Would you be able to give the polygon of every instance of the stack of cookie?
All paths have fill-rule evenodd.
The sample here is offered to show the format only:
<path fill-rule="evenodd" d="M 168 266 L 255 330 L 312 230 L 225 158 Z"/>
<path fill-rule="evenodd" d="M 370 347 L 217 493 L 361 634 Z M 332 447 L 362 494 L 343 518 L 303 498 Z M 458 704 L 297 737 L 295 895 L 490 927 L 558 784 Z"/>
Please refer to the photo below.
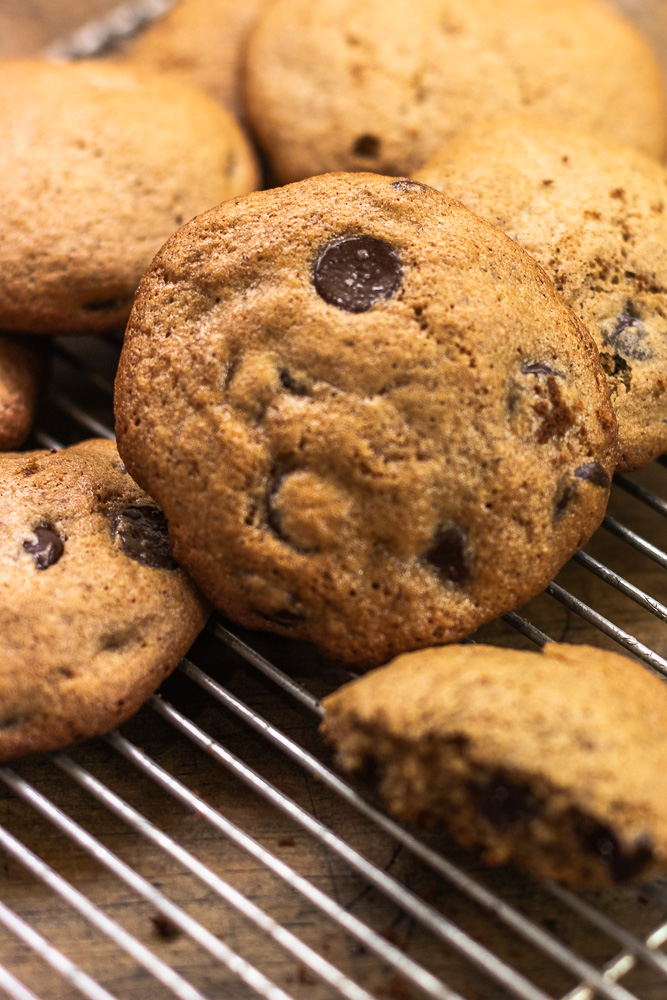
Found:
<path fill-rule="evenodd" d="M 22 459 L 6 457 L 16 510 L 8 551 L 36 589 L 80 557 L 67 541 L 90 529 L 107 558 L 138 560 L 123 542 L 128 520 L 150 540 L 164 509 L 174 556 L 218 610 L 244 625 L 307 640 L 338 661 L 368 669 L 409 650 L 455 642 L 539 592 L 595 530 L 604 516 L 613 470 L 646 464 L 667 446 L 667 183 L 659 159 L 667 143 L 666 114 L 657 64 L 646 44 L 612 8 L 593 0 L 420 0 L 362 0 L 259 0 L 240 9 L 226 0 L 183 0 L 111 62 L 56 66 L 38 60 L 7 63 L 0 78 L 0 111 L 8 136 L 0 155 L 5 210 L 0 239 L 0 326 L 19 335 L 108 332 L 129 318 L 116 384 L 115 410 L 122 469 L 106 454 L 99 483 L 128 472 L 146 493 L 129 501 L 119 483 L 95 490 L 94 510 L 77 502 L 82 528 L 62 517 L 58 490 L 83 458 L 88 483 L 98 460 L 87 453 L 32 457 L 54 498 L 30 507 Z M 495 750 L 474 758 L 485 789 L 493 771 L 529 787 L 530 817 L 504 840 L 496 832 L 471 833 L 473 807 L 456 785 L 464 841 L 486 845 L 490 858 L 519 857 L 512 844 L 539 826 L 559 780 L 550 774 L 547 784 Z M 642 833 L 598 809 L 578 822 L 583 800 L 563 797 L 543 842 L 574 843 L 579 828 L 611 830 L 615 868 L 629 875 L 666 856 L 660 831 L 642 854 Z M 6 752 L 37 748 L 43 700 L 32 691 L 15 696 L 4 727 L 29 732 Z M 82 642 L 83 659 L 105 662 L 144 633 L 137 623 L 128 636 L 92 630 Z M 560 851 L 551 873 L 572 882 L 614 878 L 613 864 L 566 865 Z M 140 559 L 142 577 L 129 586 L 151 623 L 142 580 L 183 571 Z M 260 145 L 274 188 L 261 187 L 251 141 Z M 417 796 L 404 807 L 403 815 L 438 813 Z M 86 735 L 62 722 L 57 740 Z M 85 731 L 118 721 L 112 712 Z M 527 847 L 528 866 L 545 852 Z M 165 666 L 149 666 L 150 684 Z M 53 662 L 36 673 L 55 677 Z M 446 774 L 460 766 L 448 756 Z"/>

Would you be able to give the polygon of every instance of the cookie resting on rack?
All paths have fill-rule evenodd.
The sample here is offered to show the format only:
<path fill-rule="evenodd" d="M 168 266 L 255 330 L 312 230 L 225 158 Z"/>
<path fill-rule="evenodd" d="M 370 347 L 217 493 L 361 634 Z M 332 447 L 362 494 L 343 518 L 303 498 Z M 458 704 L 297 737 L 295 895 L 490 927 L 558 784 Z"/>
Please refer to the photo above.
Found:
<path fill-rule="evenodd" d="M 43 351 L 28 343 L 10 337 L 0 336 L 0 452 L 20 446 L 26 437 L 32 424 L 36 402 L 40 387 L 45 383 L 48 366 L 48 361 Z"/>
<path fill-rule="evenodd" d="M 92 440 L 61 451 L 38 451 L 0 455 L 0 493 L 3 499 L 0 520 L 0 760 L 56 749 L 105 733 L 133 714 L 173 669 L 206 622 L 207 604 L 171 555 L 164 516 L 154 502 L 129 478 L 111 441 Z"/>
<path fill-rule="evenodd" d="M 278 178 L 282 183 L 333 170 L 371 170 L 386 174 L 413 173 L 450 135 L 472 124 L 522 111 L 559 118 L 638 148 L 659 159 L 664 155 L 666 140 L 665 108 L 659 63 L 647 42 L 611 4 L 599 0 L 419 0 L 276 0 L 266 7 L 250 39 L 246 63 L 246 115 Z"/>
<path fill-rule="evenodd" d="M 175 554 L 221 611 L 245 625 L 310 640 L 335 659 L 369 666 L 403 650 L 455 640 L 538 592 L 601 522 L 616 456 L 616 429 L 603 371 L 591 337 L 558 296 L 544 271 L 516 244 L 449 198 L 415 182 L 369 174 L 333 174 L 236 199 L 200 216 L 168 241 L 141 282 L 121 355 L 115 398 L 119 450 L 131 473 L 166 510 Z"/>
<path fill-rule="evenodd" d="M 323 737 L 335 746 L 341 768 L 370 777 L 392 812 L 403 819 L 446 829 L 464 846 L 480 849 L 487 864 L 512 863 L 529 872 L 579 888 L 602 887 L 635 878 L 649 878 L 667 867 L 667 690 L 664 682 L 634 661 L 602 649 L 548 643 L 540 653 L 469 644 L 424 650 L 401 656 L 389 665 L 349 684 L 324 700 Z"/>
<path fill-rule="evenodd" d="M 255 189 L 258 177 L 254 156 L 236 121 L 211 98 L 183 82 L 155 72 L 141 72 L 100 62 L 57 64 L 37 59 L 16 59 L 0 63 L 0 120 L 3 132 L 0 147 L 0 328 L 17 332 L 56 334 L 105 332 L 125 325 L 140 276 L 167 237 L 191 217 L 225 199 Z"/>
<path fill-rule="evenodd" d="M 664 166 L 639 152 L 552 120 L 527 118 L 522 116 L 466 130 L 444 145 L 414 176 L 455 198 L 515 239 L 549 272 L 565 300 L 587 326 L 599 348 L 619 426 L 619 465 L 623 470 L 644 466 L 667 448 L 667 172 Z"/>

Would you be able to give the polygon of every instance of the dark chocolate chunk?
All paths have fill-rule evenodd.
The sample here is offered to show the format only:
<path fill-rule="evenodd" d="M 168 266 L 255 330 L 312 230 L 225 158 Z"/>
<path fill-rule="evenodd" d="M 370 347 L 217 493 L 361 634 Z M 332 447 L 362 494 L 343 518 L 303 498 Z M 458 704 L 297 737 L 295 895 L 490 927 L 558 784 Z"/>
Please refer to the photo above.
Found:
<path fill-rule="evenodd" d="M 328 303 L 348 312 L 357 313 L 369 311 L 376 302 L 391 298 L 400 287 L 402 279 L 402 267 L 398 255 L 387 243 L 369 236 L 351 236 L 342 238 L 327 246 L 315 262 L 313 273 L 313 281 L 318 294 Z"/>
<path fill-rule="evenodd" d="M 307 386 L 293 377 L 285 368 L 279 372 L 280 381 L 283 387 L 294 395 L 302 396 L 307 395 L 308 391 Z"/>
<path fill-rule="evenodd" d="M 501 773 L 490 775 L 487 783 L 482 786 L 475 786 L 471 790 L 477 808 L 498 830 L 506 830 L 518 822 L 530 820 L 537 812 L 537 804 L 528 784 L 512 780 Z"/>
<path fill-rule="evenodd" d="M 40 524 L 34 530 L 36 541 L 23 541 L 23 548 L 32 555 L 36 568 L 40 570 L 44 570 L 59 561 L 64 551 L 64 542 L 60 535 L 52 526 L 45 524 Z"/>
<path fill-rule="evenodd" d="M 574 474 L 577 479 L 588 482 L 595 486 L 605 489 L 609 488 L 610 484 L 610 478 L 603 466 L 598 462 L 591 462 L 583 464 L 574 470 Z"/>
<path fill-rule="evenodd" d="M 628 301 L 625 312 L 619 316 L 612 330 L 605 335 L 604 343 L 613 347 L 616 353 L 625 358 L 635 361 L 643 361 L 648 360 L 653 356 L 653 352 L 645 342 L 647 334 L 645 325 L 640 318 L 633 303 Z"/>
<path fill-rule="evenodd" d="M 587 817 L 580 816 L 580 839 L 587 850 L 593 852 L 608 863 L 614 881 L 621 882 L 634 878 L 644 870 L 653 858 L 653 845 L 651 839 L 647 834 L 643 834 L 630 844 L 622 843 L 610 828 Z"/>
<path fill-rule="evenodd" d="M 576 484 L 568 484 L 563 487 L 561 492 L 555 503 L 555 518 L 558 519 L 564 514 L 567 508 L 576 494 L 577 490 Z"/>
<path fill-rule="evenodd" d="M 433 566 L 441 578 L 450 582 L 463 585 L 469 579 L 471 571 L 468 549 L 468 540 L 466 535 L 456 524 L 448 527 L 440 527 L 436 533 L 432 546 L 425 554 L 424 559 Z"/>
<path fill-rule="evenodd" d="M 151 568 L 174 570 L 178 566 L 172 555 L 169 543 L 167 520 L 162 510 L 156 506 L 136 504 L 128 506 L 115 515 L 113 526 L 114 534 L 119 537 L 123 551 L 128 557 Z"/>
<path fill-rule="evenodd" d="M 549 375 L 562 377 L 561 373 L 544 362 L 524 362 L 521 367 L 522 374 L 543 375 Z"/>

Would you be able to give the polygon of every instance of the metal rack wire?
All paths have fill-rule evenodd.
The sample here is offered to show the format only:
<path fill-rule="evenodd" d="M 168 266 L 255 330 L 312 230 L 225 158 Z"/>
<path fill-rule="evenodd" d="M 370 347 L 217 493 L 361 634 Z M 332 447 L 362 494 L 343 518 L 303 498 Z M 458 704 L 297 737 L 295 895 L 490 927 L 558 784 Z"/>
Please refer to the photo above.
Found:
<path fill-rule="evenodd" d="M 0 843 L 7 859 L 0 910 L 0 991 L 13 998 L 108 997 L 252 998 L 344 997 L 350 999 L 430 997 L 440 1000 L 571 1000 L 667 997 L 667 890 L 659 884 L 580 897 L 552 884 L 543 885 L 508 871 L 488 872 L 448 841 L 408 830 L 387 816 L 370 795 L 336 773 L 317 733 L 321 695 L 350 677 L 297 643 L 244 633 L 215 617 L 176 674 L 121 731 L 67 752 L 0 768 Z M 653 670 L 667 676 L 666 588 L 667 504 L 655 489 L 665 488 L 665 461 L 638 475 L 616 477 L 610 513 L 586 552 L 580 552 L 544 595 L 479 634 L 501 644 L 543 644 L 568 629 L 576 640 L 618 643 Z M 89 436 L 112 437 L 111 392 L 118 342 L 111 339 L 59 341 L 54 347 L 54 386 L 43 406 L 31 446 L 59 447 Z M 611 568 L 630 551 L 633 580 Z"/>

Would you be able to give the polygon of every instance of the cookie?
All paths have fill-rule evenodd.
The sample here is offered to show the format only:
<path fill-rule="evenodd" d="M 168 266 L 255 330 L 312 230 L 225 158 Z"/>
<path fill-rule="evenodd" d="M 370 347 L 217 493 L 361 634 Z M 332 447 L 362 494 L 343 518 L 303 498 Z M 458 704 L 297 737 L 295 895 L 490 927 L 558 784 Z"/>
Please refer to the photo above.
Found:
<path fill-rule="evenodd" d="M 56 749 L 106 732 L 133 714 L 173 669 L 205 623 L 208 608 L 192 583 L 176 564 L 169 549 L 165 517 L 152 500 L 129 478 L 111 441 L 92 440 L 58 452 L 41 451 L 0 455 L 0 492 L 3 497 L 0 536 L 0 760 Z"/>
<path fill-rule="evenodd" d="M 323 735 L 335 748 L 342 769 L 374 776 L 391 811 L 401 818 L 447 829 L 463 846 L 480 849 L 487 864 L 511 862 L 526 871 L 580 888 L 600 887 L 637 877 L 648 878 L 667 865 L 667 746 L 663 737 L 667 720 L 667 693 L 663 682 L 632 660 L 597 648 L 550 643 L 539 653 L 473 645 L 444 647 L 403 655 L 385 667 L 340 689 L 324 701 Z"/>
<path fill-rule="evenodd" d="M 32 425 L 36 401 L 39 389 L 44 383 L 48 365 L 44 352 L 10 337 L 0 336 L 0 452 L 18 447 L 25 439 Z"/>
<path fill-rule="evenodd" d="M 258 181 L 253 155 L 234 120 L 210 98 L 179 81 L 172 82 L 162 74 L 139 74 L 107 64 L 85 63 L 59 65 L 37 60 L 13 60 L 2 63 L 0 78 L 0 118 L 3 123 L 3 140 L 0 150 L 0 198 L 4 207 L 0 224 L 0 328 L 13 331 L 53 333 L 92 333 L 116 328 L 125 324 L 140 276 L 166 238 L 193 215 L 227 198 L 252 189 Z"/>
<path fill-rule="evenodd" d="M 657 60 L 645 41 L 615 9 L 597 0 L 502 0 L 422 0 L 417 5 L 409 0 L 363 0 L 353 3 L 339 0 L 277 0 L 266 9 L 250 39 L 247 58 L 246 93 L 248 117 L 281 183 L 334 170 L 371 170 L 388 174 L 411 174 L 452 134 L 474 123 L 522 111 L 553 116 L 605 134 L 660 158 L 666 149 L 665 106 Z"/>
<path fill-rule="evenodd" d="M 363 664 L 380 663 L 401 650 L 454 640 L 539 591 L 601 521 L 616 458 L 615 425 L 595 345 L 539 267 L 519 246 L 452 200 L 416 182 L 369 174 L 333 174 L 230 201 L 196 219 L 168 241 L 142 280 L 121 355 L 115 398 L 119 450 L 131 473 L 165 507 L 175 553 L 218 608 L 245 625 L 310 640 L 335 659 Z"/>
<path fill-rule="evenodd" d="M 131 43 L 121 57 L 125 61 L 151 67 L 157 70 L 182 77 L 209 94 L 238 117 L 242 115 L 241 84 L 240 78 L 242 61 L 249 33 L 259 14 L 270 0 L 247 0 L 241 4 L 234 0 L 180 0 L 161 17 L 146 27 Z"/>
<path fill-rule="evenodd" d="M 520 243 L 551 274 L 558 290 L 591 332 L 599 348 L 619 426 L 619 466 L 630 470 L 645 465 L 667 448 L 667 173 L 662 165 L 633 150 L 551 120 L 526 119 L 518 117 L 468 130 L 444 145 L 415 176 L 461 201 Z"/>

